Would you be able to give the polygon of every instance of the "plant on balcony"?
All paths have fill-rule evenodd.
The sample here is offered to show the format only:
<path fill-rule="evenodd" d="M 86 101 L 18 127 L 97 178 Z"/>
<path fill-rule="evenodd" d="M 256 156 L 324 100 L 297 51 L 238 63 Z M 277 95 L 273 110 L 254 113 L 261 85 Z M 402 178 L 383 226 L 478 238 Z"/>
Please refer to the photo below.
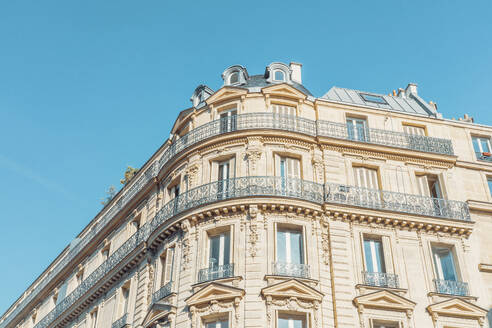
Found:
<path fill-rule="evenodd" d="M 111 185 L 106 192 L 106 197 L 105 197 L 101 199 L 101 204 L 104 206 L 106 206 L 112 199 L 116 194 L 117 193 L 116 190 L 115 186 Z"/>
<path fill-rule="evenodd" d="M 121 179 L 120 182 L 121 184 L 126 185 L 136 174 L 139 170 L 139 169 L 131 167 L 132 166 L 127 166 L 127 168 L 124 174 L 124 179 Z"/>

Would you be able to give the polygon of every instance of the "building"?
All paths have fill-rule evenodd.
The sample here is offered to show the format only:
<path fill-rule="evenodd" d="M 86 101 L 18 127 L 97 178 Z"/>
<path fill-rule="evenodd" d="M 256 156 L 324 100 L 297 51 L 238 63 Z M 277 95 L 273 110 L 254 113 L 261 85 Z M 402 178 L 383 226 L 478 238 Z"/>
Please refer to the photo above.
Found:
<path fill-rule="evenodd" d="M 334 87 L 321 97 L 314 97 L 302 84 L 301 64 L 271 63 L 262 75 L 250 76 L 243 66 L 230 66 L 222 75 L 225 84 L 217 92 L 201 84 L 191 96 L 193 106 L 180 112 L 168 140 L 5 313 L 0 320 L 0 328 L 69 328 L 256 327 L 280 328 L 363 327 L 370 328 L 473 327 L 492 327 L 492 193 L 491 127 L 475 124 L 470 120 L 445 120 L 432 102 L 422 100 L 414 83 L 387 96 Z"/>

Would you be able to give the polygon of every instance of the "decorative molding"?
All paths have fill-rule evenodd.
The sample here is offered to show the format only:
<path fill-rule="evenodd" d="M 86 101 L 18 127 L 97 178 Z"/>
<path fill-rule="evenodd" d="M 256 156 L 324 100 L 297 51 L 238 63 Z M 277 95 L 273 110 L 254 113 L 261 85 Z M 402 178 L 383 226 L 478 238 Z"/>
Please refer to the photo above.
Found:
<path fill-rule="evenodd" d="M 452 317 L 461 318 L 465 318 L 477 320 L 480 326 L 483 327 L 485 322 L 485 317 L 487 314 L 487 310 L 480 307 L 476 305 L 459 298 L 454 298 L 441 302 L 429 305 L 427 308 L 427 310 L 431 315 L 436 325 L 438 324 L 440 316 Z"/>
<path fill-rule="evenodd" d="M 481 272 L 485 272 L 492 273 L 492 264 L 490 264 L 480 263 L 478 266 L 479 271 Z"/>
<path fill-rule="evenodd" d="M 259 239 L 258 227 L 257 223 L 258 207 L 257 205 L 252 205 L 250 206 L 249 207 L 249 219 L 250 217 L 249 226 L 250 230 L 248 239 L 249 239 L 250 246 L 249 248 L 251 257 L 255 257 L 257 254 L 258 249 L 257 248 L 257 243 Z"/>

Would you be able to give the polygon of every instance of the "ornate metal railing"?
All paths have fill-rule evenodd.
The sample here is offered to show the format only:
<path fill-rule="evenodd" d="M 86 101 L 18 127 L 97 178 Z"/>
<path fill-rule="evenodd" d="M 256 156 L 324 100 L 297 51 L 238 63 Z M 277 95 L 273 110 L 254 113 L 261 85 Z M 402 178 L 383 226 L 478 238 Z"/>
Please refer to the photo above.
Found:
<path fill-rule="evenodd" d="M 335 138 L 382 145 L 413 150 L 448 155 L 454 155 L 454 152 L 451 140 L 418 135 L 412 135 L 400 132 L 386 130 L 367 128 L 362 130 L 352 129 L 346 124 L 320 120 L 316 121 L 317 127 L 317 135 Z"/>
<path fill-rule="evenodd" d="M 160 289 L 153 293 L 152 298 L 152 303 L 155 303 L 159 301 L 165 297 L 171 294 L 172 288 L 172 281 L 170 281 L 160 288 Z"/>
<path fill-rule="evenodd" d="M 128 313 L 125 313 L 125 314 L 114 322 L 112 323 L 111 328 L 123 328 L 131 323 L 128 322 Z"/>
<path fill-rule="evenodd" d="M 406 200 L 390 203 L 384 192 L 349 186 L 330 184 L 323 185 L 308 181 L 297 179 L 287 179 L 279 177 L 265 176 L 254 176 L 234 178 L 217 182 L 217 181 L 193 188 L 170 201 L 159 210 L 155 217 L 144 225 L 121 246 L 103 263 L 88 276 L 72 293 L 67 296 L 47 315 L 36 324 L 35 328 L 45 328 L 75 303 L 82 296 L 92 288 L 129 254 L 149 238 L 156 229 L 172 217 L 193 208 L 227 199 L 256 196 L 276 196 L 300 199 L 320 204 L 327 203 L 337 203 L 411 213 L 433 215 L 434 211 L 415 210 L 421 196 L 394 193 Z M 454 210 L 446 209 L 444 205 L 452 201 L 440 200 L 439 204 L 443 204 L 440 208 L 439 214 L 448 214 L 450 218 L 468 220 L 470 219 L 466 203 L 456 202 Z M 228 270 L 224 268 L 216 272 L 217 279 L 223 274 L 227 274 Z M 201 277 L 207 276 L 204 270 Z"/>
<path fill-rule="evenodd" d="M 230 263 L 232 264 L 216 265 L 208 268 L 200 269 L 198 273 L 198 283 L 214 280 L 233 277 L 234 275 L 234 264 Z"/>
<path fill-rule="evenodd" d="M 349 205 L 380 210 L 386 210 L 414 214 L 460 220 L 470 221 L 470 217 L 468 205 L 464 202 L 428 197 L 417 195 L 358 187 L 331 183 L 325 183 L 325 202 Z"/>
<path fill-rule="evenodd" d="M 306 264 L 289 263 L 283 262 L 273 262 L 272 264 L 273 268 L 272 271 L 274 275 L 285 276 L 305 278 L 310 278 L 310 266 Z"/>
<path fill-rule="evenodd" d="M 462 296 L 468 296 L 469 292 L 468 283 L 459 281 L 447 280 L 434 279 L 434 281 L 437 293 L 453 295 Z"/>
<path fill-rule="evenodd" d="M 399 282 L 398 275 L 389 273 L 371 272 L 364 271 L 362 272 L 364 284 L 371 286 L 382 287 L 399 288 Z"/>
<path fill-rule="evenodd" d="M 104 209 L 100 220 L 92 227 L 90 232 L 73 247 L 69 251 L 45 278 L 20 302 L 0 325 L 0 328 L 5 328 L 41 290 L 43 290 L 52 279 L 57 276 L 66 265 L 71 262 L 106 225 L 150 180 L 156 176 L 160 169 L 164 166 L 177 154 L 192 145 L 214 136 L 239 130 L 263 129 L 291 131 L 306 134 L 312 136 L 325 136 L 349 140 L 354 140 L 353 134 L 349 134 L 346 124 L 337 123 L 326 121 L 315 121 L 295 116 L 269 113 L 249 113 L 221 119 L 207 123 L 194 129 L 170 145 L 164 152 L 159 161 L 154 163 L 142 174 L 138 174 L 135 181 L 131 181 L 129 186 L 115 202 L 111 202 L 108 207 Z M 421 136 L 415 136 L 397 132 L 373 129 L 368 129 L 361 141 L 420 151 L 453 155 L 453 148 L 450 140 Z"/>

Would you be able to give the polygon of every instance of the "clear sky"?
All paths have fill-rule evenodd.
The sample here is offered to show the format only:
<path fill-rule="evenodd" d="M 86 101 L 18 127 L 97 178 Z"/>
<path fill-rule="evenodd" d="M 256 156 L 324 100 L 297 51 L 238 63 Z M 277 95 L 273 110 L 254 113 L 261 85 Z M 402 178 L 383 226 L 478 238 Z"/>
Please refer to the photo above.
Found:
<path fill-rule="evenodd" d="M 0 240 L 0 313 L 4 312 L 61 251 L 101 209 L 100 201 L 109 185 L 117 185 L 127 165 L 140 167 L 165 140 L 179 111 L 190 106 L 189 98 L 197 85 L 204 83 L 216 90 L 222 86 L 221 74 L 229 65 L 238 64 L 245 66 L 250 74 L 263 74 L 266 65 L 274 61 L 303 63 L 303 84 L 318 98 L 334 85 L 386 94 L 411 82 L 419 83 L 419 93 L 425 100 L 437 102 L 439 111 L 449 118 L 470 114 L 480 123 L 492 125 L 492 1 L 342 1 L 336 2 L 280 1 L 125 1 L 66 1 L 5 1 L 0 1 L 0 198 L 2 233 Z"/>

